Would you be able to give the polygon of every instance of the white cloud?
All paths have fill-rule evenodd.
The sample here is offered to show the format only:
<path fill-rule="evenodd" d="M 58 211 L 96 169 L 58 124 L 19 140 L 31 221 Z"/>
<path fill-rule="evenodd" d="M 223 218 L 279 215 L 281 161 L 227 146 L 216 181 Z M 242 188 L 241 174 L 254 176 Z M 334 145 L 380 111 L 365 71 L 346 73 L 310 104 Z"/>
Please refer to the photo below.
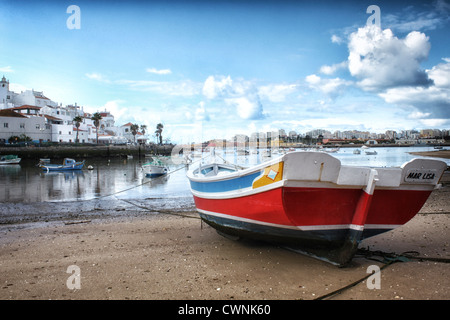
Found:
<path fill-rule="evenodd" d="M 220 97 L 227 96 L 233 93 L 233 82 L 230 76 L 226 77 L 220 76 L 218 80 L 213 76 L 209 76 L 204 83 L 202 91 L 204 96 L 209 99 L 214 99 Z"/>
<path fill-rule="evenodd" d="M 0 72 L 11 73 L 15 72 L 14 71 L 11 66 L 7 66 L 5 67 L 0 67 Z"/>
<path fill-rule="evenodd" d="M 336 35 L 332 35 L 331 39 L 332 43 L 340 44 L 344 42 L 344 41 L 341 37 Z"/>
<path fill-rule="evenodd" d="M 195 120 L 198 121 L 209 121 L 210 119 L 209 115 L 206 110 L 205 107 L 205 103 L 202 101 L 201 101 L 198 106 L 198 107 L 195 111 Z"/>
<path fill-rule="evenodd" d="M 332 66 L 324 65 L 322 66 L 319 71 L 320 72 L 327 75 L 331 75 L 335 73 L 337 70 L 346 68 L 348 66 L 348 62 L 347 61 L 343 61 L 343 62 L 331 65 Z"/>
<path fill-rule="evenodd" d="M 425 126 L 431 128 L 437 128 L 445 126 L 443 125 L 448 125 L 450 124 L 450 120 L 448 119 L 421 119 L 420 122 Z"/>
<path fill-rule="evenodd" d="M 410 119 L 419 119 L 426 118 L 430 116 L 430 113 L 425 113 L 418 111 L 414 111 L 416 112 L 412 112 L 408 117 Z"/>
<path fill-rule="evenodd" d="M 418 86 L 412 87 L 405 87 L 391 88 L 379 94 L 386 102 L 411 107 L 418 110 L 412 114 L 421 115 L 424 117 L 432 117 L 436 119 L 450 118 L 450 59 L 444 58 L 445 63 L 438 64 L 431 69 L 426 71 L 430 79 L 433 79 L 434 85 L 427 87 L 422 87 Z"/>
<path fill-rule="evenodd" d="M 84 75 L 90 79 L 95 80 L 100 82 L 109 83 L 111 82 L 104 76 L 102 74 L 93 72 L 94 73 L 87 73 Z"/>
<path fill-rule="evenodd" d="M 443 60 L 447 63 L 442 63 L 435 66 L 430 70 L 427 70 L 429 76 L 434 82 L 435 86 L 443 88 L 449 88 L 450 90 L 450 58 L 443 58 Z"/>
<path fill-rule="evenodd" d="M 397 14 L 387 14 L 383 15 L 383 24 L 389 28 L 403 32 L 433 30 L 443 26 L 448 20 L 450 9 L 450 5 L 443 0 L 439 0 L 428 3 L 424 2 L 420 9 L 422 11 L 417 11 L 418 6 L 406 6 Z"/>
<path fill-rule="evenodd" d="M 320 91 L 325 94 L 331 98 L 334 98 L 340 94 L 341 94 L 343 89 L 353 83 L 352 82 L 339 78 L 327 79 L 329 78 L 322 78 L 314 74 L 308 75 L 305 79 L 310 86 L 310 87 Z"/>
<path fill-rule="evenodd" d="M 177 96 L 192 96 L 198 94 L 200 90 L 201 84 L 195 82 L 190 80 L 172 81 L 174 82 L 162 81 L 133 80 L 119 80 L 115 83 L 121 84 L 128 85 L 130 89 L 140 91 L 153 92 L 166 95 Z"/>
<path fill-rule="evenodd" d="M 261 104 L 258 95 L 250 95 L 248 96 L 225 99 L 225 102 L 229 105 L 235 106 L 238 115 L 241 119 L 248 120 L 252 120 L 263 119 L 264 117 L 262 104 Z"/>
<path fill-rule="evenodd" d="M 163 75 L 167 75 L 172 73 L 173 72 L 169 69 L 163 69 L 159 70 L 155 68 L 148 68 L 147 67 L 146 72 L 154 74 Z"/>
<path fill-rule="evenodd" d="M 253 83 L 249 81 L 242 80 L 233 81 L 230 76 L 225 77 L 223 76 L 209 76 L 206 80 L 203 86 L 202 92 L 205 97 L 211 100 L 223 100 L 229 106 L 235 107 L 236 113 L 241 119 L 250 120 L 263 119 L 265 116 L 263 112 L 263 109 L 257 89 Z"/>
<path fill-rule="evenodd" d="M 351 34 L 348 46 L 349 50 L 348 65 L 350 73 L 354 76 L 359 79 L 358 85 L 365 90 L 376 91 L 403 86 L 426 86 L 432 83 L 428 77 L 426 72 L 420 68 L 420 62 L 427 58 L 430 48 L 429 38 L 425 34 L 414 31 L 408 34 L 405 39 L 400 39 L 394 36 L 390 29 L 382 30 L 374 25 L 370 25 L 359 29 Z"/>
<path fill-rule="evenodd" d="M 272 102 L 281 102 L 285 101 L 286 97 L 291 94 L 295 92 L 297 89 L 297 85 L 295 84 L 269 84 L 271 85 L 266 85 L 258 87 L 258 93 L 261 97 L 266 98 Z"/>

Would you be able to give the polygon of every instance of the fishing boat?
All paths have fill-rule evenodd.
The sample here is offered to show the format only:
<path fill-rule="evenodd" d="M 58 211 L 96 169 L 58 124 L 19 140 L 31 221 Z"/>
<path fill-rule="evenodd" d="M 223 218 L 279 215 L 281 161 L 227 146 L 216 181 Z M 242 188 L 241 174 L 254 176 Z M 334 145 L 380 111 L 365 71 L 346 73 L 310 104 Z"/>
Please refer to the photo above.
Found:
<path fill-rule="evenodd" d="M 144 170 L 146 177 L 150 178 L 154 178 L 159 177 L 168 173 L 168 168 L 164 165 L 162 161 L 158 159 L 153 159 L 153 161 L 146 163 L 142 165 L 142 169 Z"/>
<path fill-rule="evenodd" d="M 367 155 L 377 155 L 377 151 L 373 150 L 366 150 L 365 153 Z"/>
<path fill-rule="evenodd" d="M 0 165 L 13 164 L 19 164 L 21 160 L 17 155 L 3 155 L 1 156 L 0 157 Z"/>
<path fill-rule="evenodd" d="M 276 159 L 242 170 L 233 165 L 215 162 L 203 165 L 187 172 L 196 208 L 201 218 L 221 234 L 234 238 L 245 237 L 276 243 L 340 266 L 345 266 L 351 261 L 358 248 L 358 244 L 364 239 L 396 228 L 404 224 L 416 215 L 438 183 L 446 167 L 446 162 L 432 159 L 414 159 L 396 168 L 378 168 L 342 165 L 339 159 L 322 152 L 296 151 L 284 155 Z"/>
<path fill-rule="evenodd" d="M 78 162 L 73 159 L 69 158 L 65 158 L 62 164 L 41 163 L 38 165 L 45 171 L 57 171 L 76 170 L 80 170 L 83 168 L 85 161 Z"/>

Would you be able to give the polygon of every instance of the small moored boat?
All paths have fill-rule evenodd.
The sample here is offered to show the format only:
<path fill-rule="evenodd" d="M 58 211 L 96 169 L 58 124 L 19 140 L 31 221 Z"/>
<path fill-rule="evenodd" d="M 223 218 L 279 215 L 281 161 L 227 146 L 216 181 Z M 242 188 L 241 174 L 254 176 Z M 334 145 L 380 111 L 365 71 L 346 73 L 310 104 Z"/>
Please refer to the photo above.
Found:
<path fill-rule="evenodd" d="M 67 158 L 65 158 L 62 164 L 41 163 L 38 165 L 45 171 L 57 171 L 76 170 L 80 170 L 83 168 L 85 161 L 78 162 L 73 159 Z"/>
<path fill-rule="evenodd" d="M 13 164 L 19 164 L 21 160 L 17 155 L 3 155 L 1 156 L 0 157 L 0 165 Z"/>
<path fill-rule="evenodd" d="M 142 169 L 144 170 L 146 177 L 150 178 L 154 178 L 159 177 L 168 173 L 168 169 L 163 163 L 163 162 L 157 159 L 154 159 L 154 160 L 148 163 L 146 163 L 142 165 Z"/>
<path fill-rule="evenodd" d="M 187 173 L 196 208 L 203 220 L 221 233 L 234 237 L 246 237 L 281 244 L 336 265 L 345 266 L 351 261 L 358 248 L 358 244 L 364 239 L 391 230 L 404 224 L 416 215 L 437 185 L 446 167 L 446 162 L 432 159 L 413 159 L 400 167 L 390 168 L 377 168 L 341 165 L 340 160 L 326 153 L 320 152 L 300 152 L 288 153 L 279 158 L 242 170 L 233 165 L 214 163 L 203 165 Z"/>

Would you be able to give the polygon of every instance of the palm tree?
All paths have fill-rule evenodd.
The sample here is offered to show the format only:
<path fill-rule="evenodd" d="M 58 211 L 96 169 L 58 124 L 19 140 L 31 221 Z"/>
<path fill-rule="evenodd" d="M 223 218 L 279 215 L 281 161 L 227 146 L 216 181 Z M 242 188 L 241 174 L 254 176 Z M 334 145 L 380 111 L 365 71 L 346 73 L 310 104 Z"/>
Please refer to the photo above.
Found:
<path fill-rule="evenodd" d="M 97 112 L 95 113 L 94 114 L 91 119 L 92 120 L 94 121 L 94 125 L 96 128 L 96 139 L 98 145 L 98 130 L 100 123 L 101 118 L 102 120 L 102 116 Z"/>
<path fill-rule="evenodd" d="M 133 134 L 134 138 L 134 142 L 136 142 L 136 138 L 135 137 L 139 129 L 139 125 L 137 124 L 132 124 L 130 127 L 131 133 Z"/>
<path fill-rule="evenodd" d="M 159 137 L 159 144 L 162 144 L 162 131 L 164 126 L 162 125 L 164 124 L 158 123 L 156 127 L 156 131 L 155 132 L 157 137 Z"/>
<path fill-rule="evenodd" d="M 144 138 L 144 142 L 146 142 L 145 135 L 147 127 L 146 125 L 141 125 L 140 128 L 142 133 L 144 137 L 143 140 Z"/>
<path fill-rule="evenodd" d="M 75 127 L 77 128 L 76 137 L 76 143 L 80 142 L 79 141 L 78 137 L 79 133 L 79 131 L 80 123 L 84 120 L 79 116 L 77 116 L 73 118 L 73 122 L 75 122 Z"/>

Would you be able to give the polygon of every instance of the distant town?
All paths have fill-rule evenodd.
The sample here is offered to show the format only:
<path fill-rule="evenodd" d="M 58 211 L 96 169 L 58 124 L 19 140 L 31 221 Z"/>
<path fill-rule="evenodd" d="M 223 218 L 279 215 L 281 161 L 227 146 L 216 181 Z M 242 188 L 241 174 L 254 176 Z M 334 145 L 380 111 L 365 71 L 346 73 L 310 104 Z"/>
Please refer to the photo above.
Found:
<path fill-rule="evenodd" d="M 19 142 L 71 144 L 77 143 L 106 144 L 147 144 L 152 143 L 163 144 L 162 135 L 163 124 L 157 124 L 156 129 L 137 124 L 127 123 L 116 127 L 114 116 L 107 109 L 93 114 L 85 112 L 83 107 L 76 104 L 64 106 L 46 97 L 42 91 L 28 90 L 17 93 L 9 90 L 9 81 L 3 76 L 0 82 L 0 145 L 20 143 Z M 406 130 L 399 131 L 389 130 L 383 133 L 374 133 L 355 130 L 331 132 L 327 130 L 317 129 L 304 133 L 280 129 L 276 132 L 254 132 L 250 136 L 242 135 L 237 135 L 232 138 L 231 142 L 247 142 L 252 141 L 260 143 L 264 141 L 270 145 L 274 143 L 289 145 L 294 144 L 303 144 L 307 145 L 316 144 L 374 144 L 386 143 L 403 145 L 432 144 L 439 144 L 450 142 L 450 130 L 446 129 Z"/>

